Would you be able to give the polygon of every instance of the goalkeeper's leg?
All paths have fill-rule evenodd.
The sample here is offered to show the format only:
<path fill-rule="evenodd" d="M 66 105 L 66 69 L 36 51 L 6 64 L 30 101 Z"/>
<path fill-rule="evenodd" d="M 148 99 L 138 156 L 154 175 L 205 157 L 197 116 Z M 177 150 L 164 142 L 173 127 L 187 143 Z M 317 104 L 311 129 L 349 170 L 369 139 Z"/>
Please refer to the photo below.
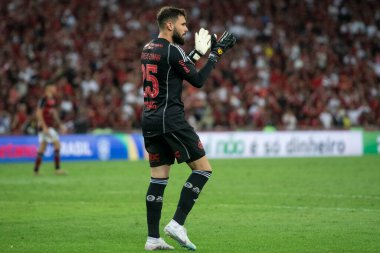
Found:
<path fill-rule="evenodd" d="M 148 237 L 145 246 L 145 250 L 171 250 L 175 248 L 168 244 L 160 237 L 159 228 L 159 224 L 161 216 L 161 212 L 163 204 L 163 197 L 166 186 L 168 182 L 168 178 L 169 174 L 170 166 L 166 165 L 162 165 L 151 169 L 151 177 L 150 182 L 146 196 L 147 219 L 148 231 Z"/>
<path fill-rule="evenodd" d="M 203 157 L 195 161 L 188 163 L 189 166 L 192 170 L 192 172 L 182 188 L 181 194 L 177 209 L 173 218 L 179 225 L 184 225 L 186 219 L 193 206 L 204 186 L 207 182 L 211 175 L 212 169 L 206 156 Z"/>
<path fill-rule="evenodd" d="M 191 250 L 195 250 L 196 246 L 192 243 L 188 237 L 186 229 L 183 226 L 188 215 L 195 203 L 201 191 L 211 175 L 212 171 L 211 167 L 205 155 L 203 157 L 195 161 L 188 163 L 188 164 L 192 170 L 191 174 L 185 183 L 182 189 L 180 199 L 178 203 L 177 209 L 175 213 L 173 218 L 165 228 L 165 233 L 180 243 L 184 247 Z"/>
<path fill-rule="evenodd" d="M 159 224 L 161 216 L 161 212 L 163 204 L 163 198 L 165 189 L 168 182 L 169 177 L 170 165 L 164 165 L 151 168 L 151 177 L 150 182 L 146 196 L 147 221 L 148 229 L 148 236 L 154 238 L 160 238 L 159 229 Z"/>

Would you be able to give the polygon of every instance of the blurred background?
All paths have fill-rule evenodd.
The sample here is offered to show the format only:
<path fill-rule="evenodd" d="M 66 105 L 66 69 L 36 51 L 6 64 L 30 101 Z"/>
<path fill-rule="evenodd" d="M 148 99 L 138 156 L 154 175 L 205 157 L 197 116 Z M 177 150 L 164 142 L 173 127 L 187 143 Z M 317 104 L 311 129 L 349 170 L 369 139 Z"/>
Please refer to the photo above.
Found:
<path fill-rule="evenodd" d="M 156 13 L 165 4 L 187 9 L 189 31 L 184 49 L 187 53 L 194 48 L 194 35 L 202 26 L 219 35 L 228 30 L 237 36 L 239 42 L 221 60 L 202 89 L 196 89 L 185 82 L 183 96 L 187 118 L 197 131 L 215 172 L 187 223 L 191 238 L 203 253 L 225 252 L 288 253 L 329 253 L 333 252 L 372 253 L 380 250 L 380 0 L 190 0 L 180 1 L 158 0 L 0 0 L 0 252 L 80 252 L 142 252 L 146 237 L 144 197 L 149 181 L 149 167 L 140 125 L 143 102 L 140 55 L 144 45 L 157 36 Z M 57 103 L 61 120 L 67 132 L 60 136 L 62 168 L 70 174 L 66 177 L 57 177 L 54 172 L 55 151 L 50 145 L 44 154 L 40 177 L 32 176 L 38 150 L 35 112 L 46 82 L 57 79 L 58 90 Z M 161 225 L 170 220 L 178 200 L 178 195 L 189 172 L 183 164 L 173 166 L 169 188 L 166 192 Z M 207 61 L 205 57 L 196 64 L 199 69 Z"/>
<path fill-rule="evenodd" d="M 326 129 L 349 129 L 353 127 L 361 127 L 367 130 L 380 130 L 380 2 L 375 0 L 317 0 L 294 1 L 290 0 L 259 0 L 247 1 L 187 0 L 178 5 L 176 1 L 153 0 L 149 1 L 85 0 L 1 0 L 0 8 L 0 134 L 10 135 L 35 134 L 35 110 L 46 81 L 57 78 L 59 113 L 68 133 L 111 132 L 139 132 L 143 101 L 141 84 L 140 55 L 143 46 L 157 36 L 156 13 L 161 6 L 170 4 L 187 9 L 189 31 L 184 51 L 189 52 L 194 46 L 194 33 L 202 26 L 219 35 L 226 29 L 238 36 L 238 42 L 234 49 L 224 57 L 212 74 L 204 88 L 198 90 L 186 84 L 183 95 L 187 118 L 197 130 L 260 130 L 268 126 L 281 130 Z"/>

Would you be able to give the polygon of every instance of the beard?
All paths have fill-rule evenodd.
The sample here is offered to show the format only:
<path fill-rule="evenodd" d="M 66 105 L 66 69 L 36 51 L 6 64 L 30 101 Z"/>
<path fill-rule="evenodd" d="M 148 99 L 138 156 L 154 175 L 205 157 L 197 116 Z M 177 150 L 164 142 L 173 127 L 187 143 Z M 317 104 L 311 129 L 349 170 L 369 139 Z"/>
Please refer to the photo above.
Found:
<path fill-rule="evenodd" d="M 185 43 L 184 38 L 180 35 L 176 29 L 175 27 L 174 29 L 172 38 L 174 43 L 181 45 L 184 45 Z"/>

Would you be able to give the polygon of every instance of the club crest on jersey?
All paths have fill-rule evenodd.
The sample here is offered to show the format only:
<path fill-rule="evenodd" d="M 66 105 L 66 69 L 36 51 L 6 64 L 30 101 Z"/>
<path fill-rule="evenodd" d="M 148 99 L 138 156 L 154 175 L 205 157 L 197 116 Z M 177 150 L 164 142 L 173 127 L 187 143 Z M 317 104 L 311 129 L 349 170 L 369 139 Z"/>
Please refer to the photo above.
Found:
<path fill-rule="evenodd" d="M 222 48 L 218 48 L 217 52 L 220 56 L 221 54 L 222 56 L 223 52 Z"/>

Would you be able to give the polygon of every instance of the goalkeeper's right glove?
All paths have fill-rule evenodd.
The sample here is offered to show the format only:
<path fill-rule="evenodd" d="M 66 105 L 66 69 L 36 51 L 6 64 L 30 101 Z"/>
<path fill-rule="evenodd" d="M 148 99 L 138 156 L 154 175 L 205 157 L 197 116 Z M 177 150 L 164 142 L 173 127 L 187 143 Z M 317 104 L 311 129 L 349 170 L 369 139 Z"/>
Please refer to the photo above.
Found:
<path fill-rule="evenodd" d="M 225 31 L 219 40 L 217 41 L 216 35 L 211 36 L 211 52 L 209 56 L 210 60 L 216 63 L 219 59 L 224 53 L 235 45 L 236 41 L 236 37 L 232 34 L 226 31 Z"/>
<path fill-rule="evenodd" d="M 204 55 L 208 50 L 210 47 L 211 41 L 211 37 L 207 29 L 202 28 L 198 31 L 200 32 L 195 33 L 195 48 L 189 55 L 189 56 L 193 63 L 194 63 L 201 58 L 200 57 Z"/>

